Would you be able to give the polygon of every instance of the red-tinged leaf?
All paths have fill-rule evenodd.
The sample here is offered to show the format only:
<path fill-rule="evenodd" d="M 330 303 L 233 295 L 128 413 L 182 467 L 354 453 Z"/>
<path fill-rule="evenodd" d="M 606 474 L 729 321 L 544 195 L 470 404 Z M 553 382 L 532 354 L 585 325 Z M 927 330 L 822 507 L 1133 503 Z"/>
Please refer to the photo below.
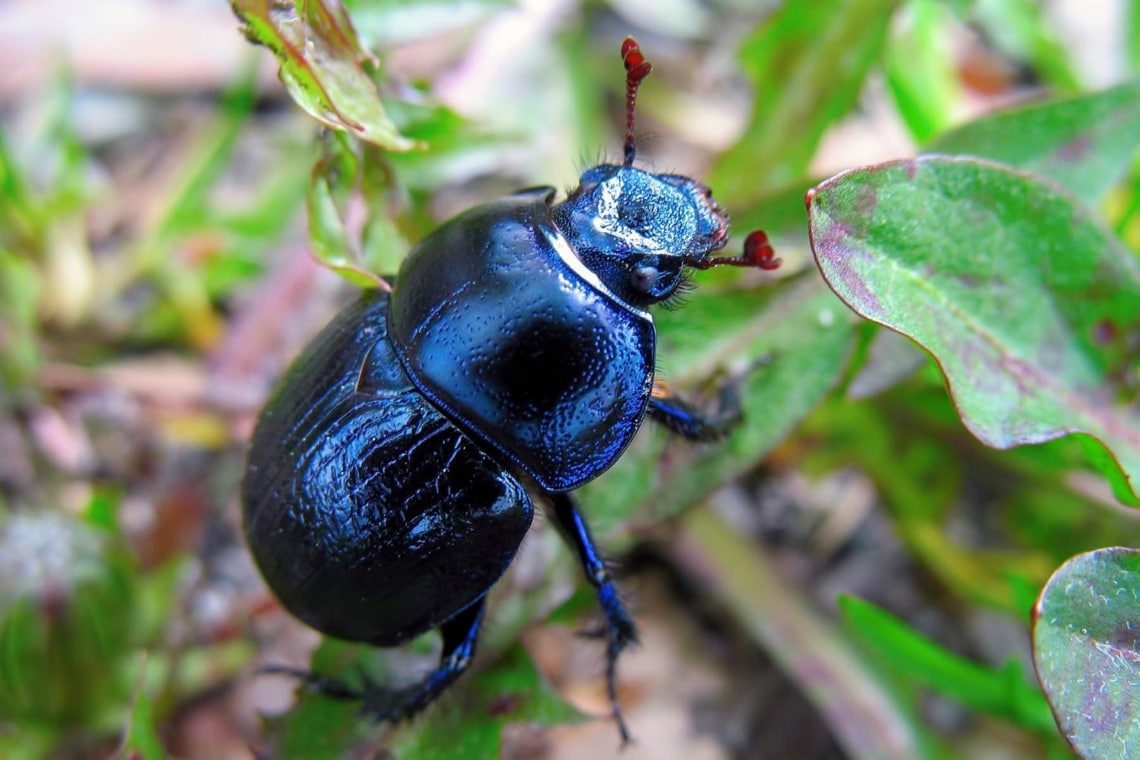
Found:
<path fill-rule="evenodd" d="M 1106 446 L 1123 476 L 1115 479 L 1117 497 L 1136 504 L 1140 481 L 1140 410 L 1136 350 L 1140 336 L 1140 264 L 1071 197 L 1027 175 L 979 160 L 927 157 L 855 170 L 826 181 L 809 193 L 812 241 L 818 264 L 832 289 L 857 313 L 909 336 L 928 350 L 940 364 L 964 424 L 984 443 L 999 448 L 1045 441 L 1076 432 L 1089 434 Z"/>
<path fill-rule="evenodd" d="M 1015 109 L 986 116 L 938 137 L 926 146 L 925 152 L 973 156 L 996 161 L 1055 181 L 1087 205 L 1095 206 L 1125 171 L 1140 145 L 1140 82 L 1134 82 L 1065 100 L 1029 104 Z M 874 339 L 868 359 L 847 391 L 854 397 L 870 395 L 895 383 L 925 361 L 914 345 L 889 331 L 881 331 Z M 902 77 L 913 83 L 914 73 L 901 72 Z M 919 107 L 929 107 L 919 99 L 914 101 Z"/>
<path fill-rule="evenodd" d="M 311 115 L 330 127 L 346 131 L 361 139 L 393 151 L 402 151 L 417 147 L 417 143 L 401 135 L 388 117 L 375 84 L 364 68 L 364 64 L 376 65 L 375 58 L 361 47 L 347 12 L 339 0 L 233 0 L 232 7 L 243 24 L 243 32 L 250 41 L 269 47 L 280 63 L 279 76 L 294 100 Z"/>
<path fill-rule="evenodd" d="M 1036 606 L 1033 636 L 1035 666 L 1061 731 L 1083 758 L 1133 758 L 1140 752 L 1140 551 L 1126 548 L 1109 548 L 1078 555 L 1061 566 L 1043 589 Z"/>

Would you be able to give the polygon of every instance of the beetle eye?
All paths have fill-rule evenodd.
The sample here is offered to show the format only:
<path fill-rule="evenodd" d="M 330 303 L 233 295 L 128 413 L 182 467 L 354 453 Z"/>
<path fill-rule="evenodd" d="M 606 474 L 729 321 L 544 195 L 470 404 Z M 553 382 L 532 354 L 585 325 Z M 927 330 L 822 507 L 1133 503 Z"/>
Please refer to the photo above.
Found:
<path fill-rule="evenodd" d="M 658 271 L 655 267 L 643 266 L 632 270 L 630 274 L 630 284 L 633 289 L 642 293 L 648 293 L 653 288 L 657 281 L 658 277 Z"/>

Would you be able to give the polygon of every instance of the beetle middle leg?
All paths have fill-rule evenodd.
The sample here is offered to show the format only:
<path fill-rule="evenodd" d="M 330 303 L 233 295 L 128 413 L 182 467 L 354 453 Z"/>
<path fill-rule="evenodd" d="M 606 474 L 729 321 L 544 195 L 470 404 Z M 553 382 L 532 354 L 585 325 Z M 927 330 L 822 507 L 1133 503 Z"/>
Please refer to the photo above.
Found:
<path fill-rule="evenodd" d="M 620 599 L 616 587 L 605 563 L 599 553 L 585 521 L 573 497 L 565 493 L 548 493 L 547 496 L 553 508 L 551 516 L 562 534 L 575 550 L 580 564 L 588 580 L 594 587 L 606 620 L 604 630 L 600 632 L 607 639 L 606 660 L 606 672 L 607 690 L 611 706 L 611 712 L 618 726 L 623 743 L 629 742 L 631 738 L 618 702 L 616 686 L 616 666 L 619 655 L 628 646 L 637 641 L 636 625 Z"/>

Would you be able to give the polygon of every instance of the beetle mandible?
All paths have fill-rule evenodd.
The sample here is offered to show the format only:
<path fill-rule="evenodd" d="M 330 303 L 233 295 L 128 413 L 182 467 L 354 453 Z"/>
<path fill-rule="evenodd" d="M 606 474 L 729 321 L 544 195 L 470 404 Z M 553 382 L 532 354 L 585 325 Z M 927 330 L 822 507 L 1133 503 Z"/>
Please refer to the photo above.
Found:
<path fill-rule="evenodd" d="M 622 454 L 646 416 L 690 440 L 720 439 L 740 419 L 739 405 L 708 414 L 654 385 L 656 328 L 646 307 L 669 300 L 690 270 L 729 265 L 771 269 L 779 265 L 762 231 L 749 234 L 741 256 L 713 257 L 728 241 L 728 220 L 706 187 L 684 176 L 635 169 L 634 114 L 637 89 L 652 68 L 633 39 L 625 39 L 621 51 L 627 74 L 624 162 L 591 167 L 565 200 L 555 204 L 553 188 L 530 189 L 461 213 L 413 247 L 389 292 L 369 292 L 341 312 L 291 365 L 266 404 L 254 432 L 242 487 L 245 536 L 260 571 L 285 609 L 325 635 L 384 648 L 436 628 L 444 643 L 438 667 L 411 688 L 393 689 L 373 684 L 357 689 L 314 675 L 295 673 L 330 696 L 361 699 L 365 712 L 381 720 L 403 719 L 425 708 L 469 666 L 490 589 L 507 569 L 533 519 L 532 492 L 573 548 L 605 615 L 607 684 L 613 717 L 625 742 L 630 738 L 615 693 L 617 656 L 636 639 L 636 630 L 571 491 L 601 474 Z"/>

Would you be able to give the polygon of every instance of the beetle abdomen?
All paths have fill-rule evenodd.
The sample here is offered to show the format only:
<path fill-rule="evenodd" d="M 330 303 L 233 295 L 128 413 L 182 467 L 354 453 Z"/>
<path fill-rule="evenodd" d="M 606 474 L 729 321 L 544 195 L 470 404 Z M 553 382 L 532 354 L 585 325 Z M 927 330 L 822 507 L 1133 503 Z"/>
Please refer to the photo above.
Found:
<path fill-rule="evenodd" d="M 386 295 L 372 295 L 347 308 L 294 364 L 270 401 L 254 435 L 243 492 L 245 532 L 264 577 L 285 607 L 311 626 L 333 637 L 389 646 L 438 625 L 477 600 L 504 572 L 531 523 L 532 506 L 521 485 L 432 407 L 404 376 L 385 336 Z"/>
<path fill-rule="evenodd" d="M 390 317 L 392 339 L 412 381 L 461 428 L 511 459 L 548 491 L 568 491 L 600 474 L 615 461 L 632 439 L 644 415 L 652 386 L 655 333 L 650 315 L 618 299 L 579 262 L 549 218 L 551 190 L 538 189 L 473 209 L 441 227 L 413 250 L 401 270 Z"/>

